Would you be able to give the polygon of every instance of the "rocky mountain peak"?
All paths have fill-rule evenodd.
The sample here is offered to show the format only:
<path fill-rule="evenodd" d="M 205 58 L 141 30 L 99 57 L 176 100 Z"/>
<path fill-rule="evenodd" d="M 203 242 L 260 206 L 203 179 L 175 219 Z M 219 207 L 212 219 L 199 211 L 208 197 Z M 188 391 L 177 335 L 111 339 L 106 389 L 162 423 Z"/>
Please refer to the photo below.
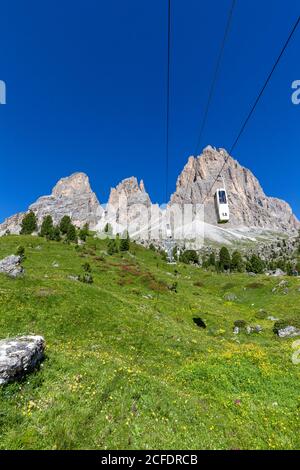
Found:
<path fill-rule="evenodd" d="M 139 185 L 140 189 L 142 192 L 146 192 L 145 189 L 144 182 L 145 181 L 141 180 Z"/>
<path fill-rule="evenodd" d="M 63 216 L 68 215 L 76 226 L 81 227 L 87 222 L 91 228 L 95 227 L 101 217 L 103 210 L 95 194 L 91 189 L 88 176 L 85 173 L 79 172 L 71 175 L 71 176 L 60 179 L 54 187 L 50 195 L 41 197 L 35 202 L 29 206 L 29 210 L 33 211 L 36 215 L 39 225 L 41 225 L 43 218 L 49 214 L 52 218 L 54 223 L 58 224 Z M 10 231 L 12 233 L 19 233 L 21 228 L 21 224 L 25 213 L 19 213 L 7 219 L 0 226 L 0 234 Z"/>
<path fill-rule="evenodd" d="M 230 223 L 226 224 L 226 228 L 235 227 L 253 227 L 281 231 L 292 231 L 300 227 L 299 222 L 293 214 L 291 208 L 285 201 L 266 196 L 259 182 L 252 172 L 242 166 L 228 154 L 225 149 L 217 149 L 209 146 L 204 149 L 202 154 L 197 157 L 189 157 L 188 161 L 178 178 L 175 192 L 171 197 L 170 204 L 201 204 L 205 201 L 205 221 L 217 226 L 217 218 L 214 203 L 214 195 L 217 189 L 225 185 L 228 195 L 230 214 Z M 217 177 L 225 161 L 226 161 L 221 177 Z"/>
<path fill-rule="evenodd" d="M 54 187 L 52 191 L 52 196 L 57 197 L 71 197 L 75 195 L 87 193 L 92 193 L 92 191 L 89 180 L 88 176 L 84 173 L 80 172 L 76 172 L 70 176 L 60 179 Z"/>
<path fill-rule="evenodd" d="M 142 204 L 148 207 L 152 204 L 149 196 L 145 189 L 143 180 L 141 180 L 139 184 L 136 177 L 130 177 L 121 181 L 116 187 L 111 189 L 110 195 L 109 199 L 108 204 L 114 206 L 114 207 L 118 205 L 121 197 L 126 197 L 128 205 L 138 204 Z"/>

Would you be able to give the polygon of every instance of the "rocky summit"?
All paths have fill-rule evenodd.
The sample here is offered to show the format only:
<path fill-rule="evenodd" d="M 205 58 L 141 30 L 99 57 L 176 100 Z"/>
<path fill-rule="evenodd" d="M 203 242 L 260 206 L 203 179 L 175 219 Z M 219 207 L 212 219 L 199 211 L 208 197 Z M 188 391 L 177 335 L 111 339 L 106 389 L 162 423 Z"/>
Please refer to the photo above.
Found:
<path fill-rule="evenodd" d="M 121 181 L 115 188 L 111 188 L 109 199 L 105 212 L 102 217 L 97 226 L 97 230 L 102 230 L 104 226 L 108 223 L 112 226 L 114 232 L 122 232 L 127 223 L 125 219 L 129 222 L 131 226 L 136 228 L 132 232 L 139 232 L 141 226 L 144 226 L 145 221 L 152 206 L 151 200 L 147 192 L 146 192 L 143 180 L 142 179 L 139 183 L 136 177 L 130 177 Z"/>
<path fill-rule="evenodd" d="M 219 242 L 241 233 L 253 233 L 270 231 L 278 233 L 293 233 L 300 228 L 300 223 L 294 215 L 289 204 L 282 200 L 266 196 L 259 182 L 252 172 L 242 166 L 223 149 L 218 149 L 208 146 L 203 151 L 199 157 L 190 157 L 177 181 L 176 190 L 171 197 L 167 210 L 160 210 L 157 205 L 153 205 L 142 181 L 138 182 L 137 178 L 133 177 L 127 178 L 120 182 L 116 187 L 111 189 L 109 199 L 105 209 L 102 208 L 95 194 L 90 187 L 88 176 L 83 173 L 75 173 L 68 177 L 60 179 L 53 189 L 51 195 L 41 197 L 28 208 L 35 213 L 40 225 L 44 216 L 51 215 L 56 224 L 65 215 L 69 215 L 73 223 L 79 227 L 88 222 L 91 229 L 101 231 L 108 222 L 112 225 L 114 232 L 118 232 L 124 226 L 120 221 L 121 214 L 120 207 L 125 206 L 129 224 L 135 224 L 135 232 L 138 238 L 143 229 L 144 223 L 153 208 L 157 209 L 158 218 L 167 217 L 169 209 L 175 204 L 204 204 L 204 216 L 206 237 Z M 227 191 L 230 214 L 230 222 L 221 227 L 218 223 L 214 199 L 214 194 L 218 188 L 222 188 L 224 183 Z M 19 234 L 24 213 L 19 213 L 7 219 L 0 226 L 0 236 L 7 232 Z M 223 165 L 222 178 L 217 178 Z"/>
<path fill-rule="evenodd" d="M 95 194 L 91 189 L 88 176 L 81 172 L 75 173 L 68 177 L 60 179 L 53 189 L 51 195 L 41 197 L 28 208 L 35 213 L 40 225 L 45 215 L 51 215 L 53 219 L 54 223 L 58 223 L 64 215 L 70 216 L 73 223 L 79 227 L 83 226 L 87 222 L 91 228 L 95 227 L 102 214 L 103 210 Z M 20 213 L 5 220 L 0 227 L 0 233 L 4 234 L 7 230 L 11 233 L 20 233 L 21 224 L 24 213 Z"/>
<path fill-rule="evenodd" d="M 171 197 L 170 204 L 182 204 L 186 203 L 201 204 L 205 201 L 204 209 L 205 213 L 205 222 L 214 225 L 218 225 L 214 199 L 214 195 L 217 189 L 223 187 L 223 181 L 227 190 L 230 215 L 230 222 L 226 224 L 226 228 L 244 227 L 249 228 L 257 228 L 282 232 L 294 231 L 300 227 L 299 222 L 293 214 L 291 208 L 285 201 L 272 197 L 266 196 L 259 182 L 250 170 L 243 167 L 223 149 L 218 149 L 208 146 L 198 158 L 190 157 L 182 172 L 178 178 L 175 192 Z M 225 163 L 221 178 L 217 178 L 224 163 Z"/>

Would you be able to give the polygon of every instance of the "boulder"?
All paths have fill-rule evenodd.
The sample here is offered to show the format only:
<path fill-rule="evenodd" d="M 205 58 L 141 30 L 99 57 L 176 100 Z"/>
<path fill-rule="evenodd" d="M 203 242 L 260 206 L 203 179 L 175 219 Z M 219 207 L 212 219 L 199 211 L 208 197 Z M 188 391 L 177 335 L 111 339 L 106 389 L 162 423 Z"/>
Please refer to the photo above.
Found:
<path fill-rule="evenodd" d="M 288 281 L 284 280 L 282 280 L 278 285 L 278 287 L 286 287 L 288 285 Z"/>
<path fill-rule="evenodd" d="M 21 256 L 11 255 L 0 261 L 0 273 L 4 273 L 10 277 L 15 278 L 22 276 L 24 273 L 24 269 L 21 265 Z"/>
<path fill-rule="evenodd" d="M 246 329 L 247 334 L 256 333 L 260 333 L 262 331 L 262 327 L 260 325 L 256 325 L 254 326 L 247 326 Z"/>
<path fill-rule="evenodd" d="M 43 358 L 44 355 L 45 343 L 43 336 L 22 336 L 0 341 L 0 385 L 19 379 L 27 373 L 34 369 Z"/>
<path fill-rule="evenodd" d="M 285 272 L 278 268 L 273 272 L 272 276 L 275 277 L 285 276 L 286 274 Z"/>
<path fill-rule="evenodd" d="M 279 321 L 279 318 L 277 318 L 273 316 L 269 316 L 268 315 L 267 320 L 274 321 Z"/>
<path fill-rule="evenodd" d="M 297 336 L 300 336 L 300 329 L 297 328 L 293 326 L 289 325 L 281 329 L 278 329 L 277 334 L 280 338 L 289 338 Z"/>
<path fill-rule="evenodd" d="M 227 293 L 229 294 L 225 294 L 224 299 L 227 301 L 235 301 L 237 300 L 237 296 L 233 293 Z"/>

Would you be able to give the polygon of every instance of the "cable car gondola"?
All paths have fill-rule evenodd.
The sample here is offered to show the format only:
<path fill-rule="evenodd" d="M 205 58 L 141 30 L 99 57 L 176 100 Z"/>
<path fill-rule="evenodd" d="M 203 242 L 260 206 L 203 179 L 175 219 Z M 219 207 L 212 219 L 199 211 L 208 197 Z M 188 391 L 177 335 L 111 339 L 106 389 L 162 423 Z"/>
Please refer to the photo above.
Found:
<path fill-rule="evenodd" d="M 220 188 L 216 190 L 215 197 L 215 202 L 218 219 L 218 223 L 227 223 L 229 220 L 229 210 L 227 194 L 225 187 L 224 188 Z"/>

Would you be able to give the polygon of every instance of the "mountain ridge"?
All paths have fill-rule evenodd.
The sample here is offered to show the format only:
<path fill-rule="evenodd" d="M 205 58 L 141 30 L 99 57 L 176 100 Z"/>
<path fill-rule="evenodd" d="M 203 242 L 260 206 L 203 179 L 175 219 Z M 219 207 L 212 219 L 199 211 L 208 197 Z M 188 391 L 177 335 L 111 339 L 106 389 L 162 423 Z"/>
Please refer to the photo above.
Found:
<path fill-rule="evenodd" d="M 247 229 L 270 230 L 281 233 L 295 232 L 300 229 L 300 223 L 287 202 L 275 197 L 270 197 L 265 194 L 258 180 L 252 172 L 230 156 L 225 149 L 217 149 L 208 145 L 198 157 L 190 156 L 182 171 L 177 178 L 176 188 L 170 199 L 166 209 L 160 209 L 160 214 L 165 214 L 175 204 L 201 204 L 205 201 L 204 210 L 205 224 L 219 228 L 214 203 L 214 193 L 218 187 L 222 187 L 224 182 L 227 190 L 230 213 L 230 221 L 221 229 Z M 121 200 L 126 199 L 127 208 L 132 221 L 138 222 L 139 219 L 150 211 L 151 207 L 158 206 L 153 204 L 142 180 L 138 182 L 137 178 L 133 176 L 122 180 L 116 187 L 111 188 L 107 207 L 102 207 L 96 195 L 92 190 L 88 176 L 82 172 L 76 172 L 68 176 L 60 179 L 54 186 L 50 195 L 39 197 L 28 209 L 36 213 L 39 225 L 45 215 L 51 215 L 56 224 L 62 216 L 69 215 L 76 226 L 81 226 L 88 222 L 91 229 L 101 230 L 105 224 L 113 218 Z M 0 226 L 0 235 L 6 232 L 19 233 L 23 216 L 27 212 L 20 212 L 6 219 Z M 225 161 L 226 162 L 222 176 L 214 183 Z"/>

